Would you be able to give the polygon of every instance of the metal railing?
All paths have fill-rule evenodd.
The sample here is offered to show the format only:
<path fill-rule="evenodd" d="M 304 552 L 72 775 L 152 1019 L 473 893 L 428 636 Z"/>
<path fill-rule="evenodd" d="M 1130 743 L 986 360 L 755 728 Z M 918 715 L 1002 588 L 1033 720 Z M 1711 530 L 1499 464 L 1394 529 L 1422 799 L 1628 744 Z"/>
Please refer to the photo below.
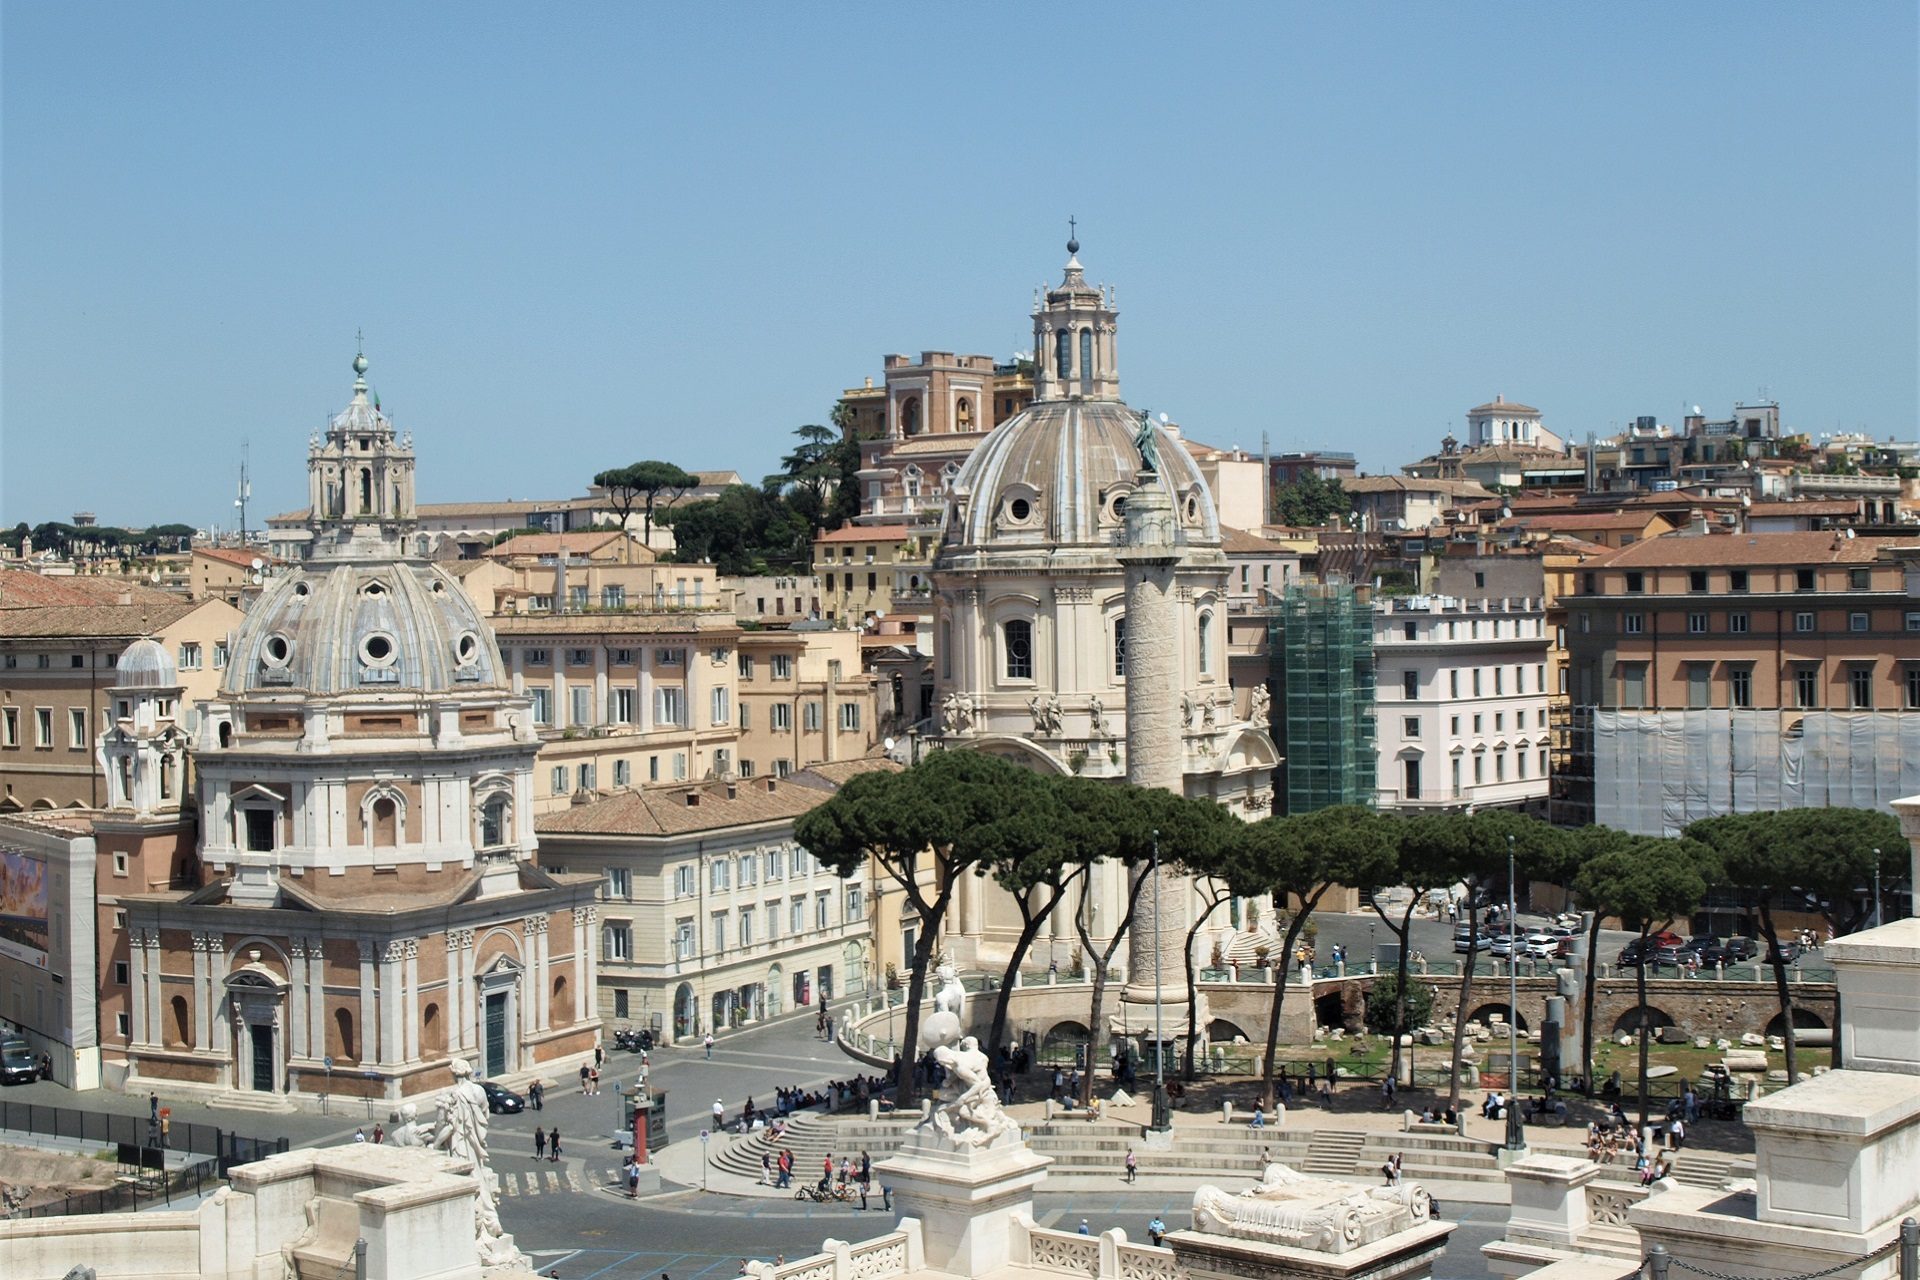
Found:
<path fill-rule="evenodd" d="M 150 1117 L 92 1112 L 34 1103 L 0 1102 L 0 1130 L 59 1138 L 101 1147 L 182 1152 L 211 1158 L 217 1164 L 217 1176 L 224 1177 L 232 1165 L 252 1162 L 290 1149 L 288 1138 L 248 1138 L 213 1125 L 173 1121 L 163 1124 Z"/>

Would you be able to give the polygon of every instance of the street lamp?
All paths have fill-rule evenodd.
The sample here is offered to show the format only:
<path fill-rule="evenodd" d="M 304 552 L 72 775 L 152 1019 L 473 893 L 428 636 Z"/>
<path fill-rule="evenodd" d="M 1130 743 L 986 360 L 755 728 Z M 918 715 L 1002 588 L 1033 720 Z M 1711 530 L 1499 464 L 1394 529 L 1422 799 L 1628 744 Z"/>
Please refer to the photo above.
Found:
<path fill-rule="evenodd" d="M 1506 1149 L 1511 1152 L 1525 1151 L 1527 1145 L 1519 1107 L 1520 1062 L 1518 1055 L 1517 1012 L 1517 962 L 1513 948 L 1516 908 L 1516 874 L 1514 836 L 1508 833 L 1508 908 L 1506 919 L 1509 941 L 1507 960 L 1509 971 L 1509 1094 L 1506 1110 Z"/>
<path fill-rule="evenodd" d="M 1157 1132 L 1165 1132 L 1171 1129 L 1170 1104 L 1164 1082 L 1165 1039 L 1163 1030 L 1162 979 L 1160 955 L 1160 934 L 1163 924 L 1159 894 L 1158 864 L 1159 854 L 1157 828 L 1152 833 L 1152 855 L 1150 870 L 1152 877 L 1154 932 L 1153 940 L 1155 1041 L 1154 1048 L 1155 1073 L 1150 1128 Z"/>

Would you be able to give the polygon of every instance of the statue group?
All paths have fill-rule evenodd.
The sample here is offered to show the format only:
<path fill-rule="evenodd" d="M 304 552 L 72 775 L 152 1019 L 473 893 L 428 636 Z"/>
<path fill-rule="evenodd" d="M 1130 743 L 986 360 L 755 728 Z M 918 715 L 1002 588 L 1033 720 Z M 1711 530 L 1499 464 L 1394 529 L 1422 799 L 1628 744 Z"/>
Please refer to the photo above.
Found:
<path fill-rule="evenodd" d="M 936 969 L 937 988 L 933 997 L 934 1008 L 921 1021 L 919 1045 L 945 1072 L 931 1120 L 933 1128 L 953 1145 L 967 1149 L 981 1149 L 1009 1134 L 1017 1138 L 1018 1128 L 1002 1107 L 991 1080 L 988 1059 L 975 1037 L 965 1033 L 965 992 L 951 960 L 943 958 Z"/>

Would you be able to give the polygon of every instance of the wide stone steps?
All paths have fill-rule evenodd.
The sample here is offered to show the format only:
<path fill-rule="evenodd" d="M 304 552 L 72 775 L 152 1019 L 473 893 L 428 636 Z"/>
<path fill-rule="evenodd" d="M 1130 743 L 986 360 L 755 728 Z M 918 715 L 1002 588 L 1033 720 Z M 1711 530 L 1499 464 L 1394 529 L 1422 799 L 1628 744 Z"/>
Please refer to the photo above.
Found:
<path fill-rule="evenodd" d="M 1359 1159 L 1367 1141 L 1367 1134 L 1347 1130 L 1318 1130 L 1314 1133 L 1301 1166 L 1301 1171 L 1310 1174 L 1338 1178 L 1350 1178 L 1355 1174 Z"/>

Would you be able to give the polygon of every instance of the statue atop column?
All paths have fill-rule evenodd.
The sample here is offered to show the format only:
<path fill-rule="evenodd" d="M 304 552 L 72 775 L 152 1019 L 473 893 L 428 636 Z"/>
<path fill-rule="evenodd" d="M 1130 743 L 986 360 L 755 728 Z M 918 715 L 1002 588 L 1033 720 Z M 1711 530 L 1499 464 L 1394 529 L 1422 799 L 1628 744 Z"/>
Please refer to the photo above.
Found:
<path fill-rule="evenodd" d="M 1134 437 L 1134 445 L 1139 454 L 1142 472 L 1157 474 L 1159 470 L 1159 457 L 1151 411 L 1142 409 L 1139 414 L 1139 424 Z"/>

